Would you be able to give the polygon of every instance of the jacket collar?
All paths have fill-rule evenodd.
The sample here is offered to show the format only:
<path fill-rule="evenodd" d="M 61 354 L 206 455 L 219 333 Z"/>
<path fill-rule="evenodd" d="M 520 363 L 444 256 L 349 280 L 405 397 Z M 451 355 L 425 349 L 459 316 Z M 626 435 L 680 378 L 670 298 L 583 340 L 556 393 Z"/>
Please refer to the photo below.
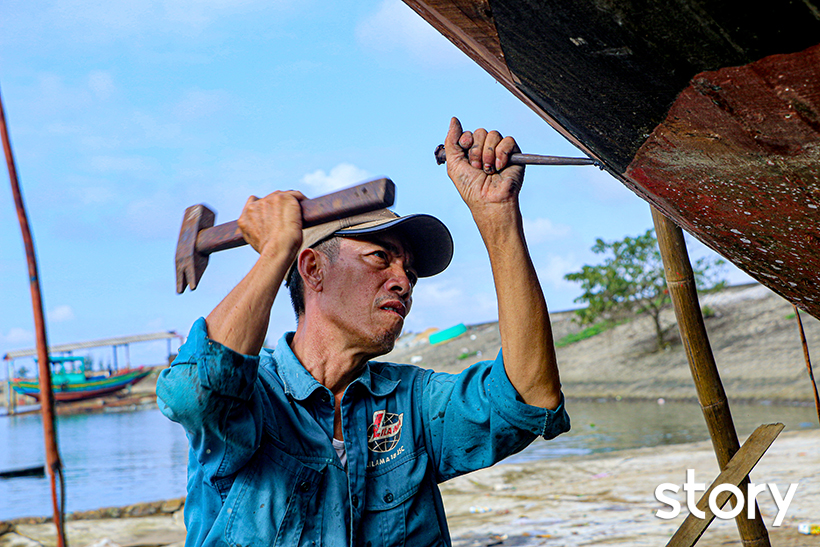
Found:
<path fill-rule="evenodd" d="M 317 389 L 324 388 L 304 367 L 292 351 L 290 345 L 294 332 L 287 332 L 281 337 L 274 350 L 265 350 L 271 353 L 278 373 L 284 385 L 286 394 L 298 400 L 304 400 L 311 396 Z M 397 388 L 399 380 L 391 380 L 382 376 L 371 370 L 371 363 L 367 362 L 359 377 L 354 380 L 351 385 L 358 383 L 365 387 L 371 395 L 379 397 L 388 395 Z"/>

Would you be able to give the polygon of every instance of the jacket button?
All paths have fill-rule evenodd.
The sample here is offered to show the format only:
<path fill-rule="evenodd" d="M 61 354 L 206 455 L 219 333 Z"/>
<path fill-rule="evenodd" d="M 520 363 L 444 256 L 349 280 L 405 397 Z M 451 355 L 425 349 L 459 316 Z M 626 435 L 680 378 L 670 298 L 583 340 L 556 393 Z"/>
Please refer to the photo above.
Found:
<path fill-rule="evenodd" d="M 385 503 L 390 503 L 393 501 L 394 497 L 392 493 L 388 492 L 389 493 L 386 493 L 383 499 L 384 499 Z"/>
<path fill-rule="evenodd" d="M 357 495 L 353 494 L 351 498 L 351 501 L 354 507 L 357 507 L 359 502 Z"/>
<path fill-rule="evenodd" d="M 308 492 L 310 489 L 310 483 L 306 481 L 304 481 L 299 484 L 299 489 L 304 493 Z"/>

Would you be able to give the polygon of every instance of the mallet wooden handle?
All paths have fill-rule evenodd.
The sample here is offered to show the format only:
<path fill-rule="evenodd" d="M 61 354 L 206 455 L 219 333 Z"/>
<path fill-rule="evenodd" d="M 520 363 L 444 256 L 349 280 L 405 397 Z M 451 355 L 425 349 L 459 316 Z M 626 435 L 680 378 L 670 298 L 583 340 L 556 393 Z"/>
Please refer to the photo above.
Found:
<path fill-rule="evenodd" d="M 549 156 L 532 154 L 514 153 L 509 156 L 508 164 L 513 165 L 595 165 L 601 167 L 598 162 L 590 158 L 572 157 Z M 446 162 L 446 153 L 443 143 L 436 148 L 435 153 L 437 164 L 441 165 Z"/>
<path fill-rule="evenodd" d="M 391 206 L 394 202 L 395 190 L 394 184 L 390 179 L 382 178 L 315 198 L 302 201 L 303 227 L 314 226 L 331 220 L 355 215 Z M 232 221 L 201 230 L 197 235 L 196 252 L 206 254 L 237 247 L 247 244 L 236 221 Z"/>

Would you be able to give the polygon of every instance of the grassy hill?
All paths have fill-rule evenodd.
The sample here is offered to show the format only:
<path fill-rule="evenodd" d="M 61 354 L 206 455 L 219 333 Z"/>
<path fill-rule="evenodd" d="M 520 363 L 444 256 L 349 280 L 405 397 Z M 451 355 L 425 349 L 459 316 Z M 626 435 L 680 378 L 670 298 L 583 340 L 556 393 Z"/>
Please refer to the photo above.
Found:
<path fill-rule="evenodd" d="M 727 288 L 701 298 L 701 306 L 710 312 L 705 321 L 712 348 L 729 400 L 752 400 L 784 403 L 813 401 L 813 392 L 806 368 L 797 324 L 791 304 L 757 283 Z M 663 316 L 666 325 L 670 326 L 668 339 L 672 344 L 664 351 L 656 351 L 652 321 L 647 317 L 635 317 L 623 324 L 558 348 L 557 353 L 564 392 L 568 398 L 639 398 L 692 399 L 696 397 L 694 385 L 674 321 L 674 312 L 670 309 Z M 466 333 L 446 343 L 431 346 L 423 334 L 404 334 L 386 360 L 415 364 L 441 371 L 456 372 L 480 360 L 495 358 L 501 344 L 497 322 L 469 326 Z M 583 330 L 573 321 L 574 311 L 551 314 L 556 342 L 567 342 Z M 801 312 L 810 350 L 820 358 L 820 321 Z"/>

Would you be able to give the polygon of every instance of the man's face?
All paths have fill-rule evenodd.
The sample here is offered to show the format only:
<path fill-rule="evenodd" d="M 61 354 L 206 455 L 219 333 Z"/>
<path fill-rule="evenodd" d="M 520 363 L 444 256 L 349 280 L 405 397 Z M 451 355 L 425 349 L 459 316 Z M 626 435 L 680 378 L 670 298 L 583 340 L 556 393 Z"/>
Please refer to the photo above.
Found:
<path fill-rule="evenodd" d="M 412 267 L 412 257 L 399 238 L 392 234 L 376 234 L 368 237 L 341 238 L 338 257 L 335 261 L 326 265 L 326 273 L 323 277 L 323 287 L 320 299 L 323 311 L 335 325 L 348 335 L 350 343 L 376 355 L 380 355 L 390 351 L 401 332 L 405 318 L 412 304 L 412 290 L 418 277 Z"/>

